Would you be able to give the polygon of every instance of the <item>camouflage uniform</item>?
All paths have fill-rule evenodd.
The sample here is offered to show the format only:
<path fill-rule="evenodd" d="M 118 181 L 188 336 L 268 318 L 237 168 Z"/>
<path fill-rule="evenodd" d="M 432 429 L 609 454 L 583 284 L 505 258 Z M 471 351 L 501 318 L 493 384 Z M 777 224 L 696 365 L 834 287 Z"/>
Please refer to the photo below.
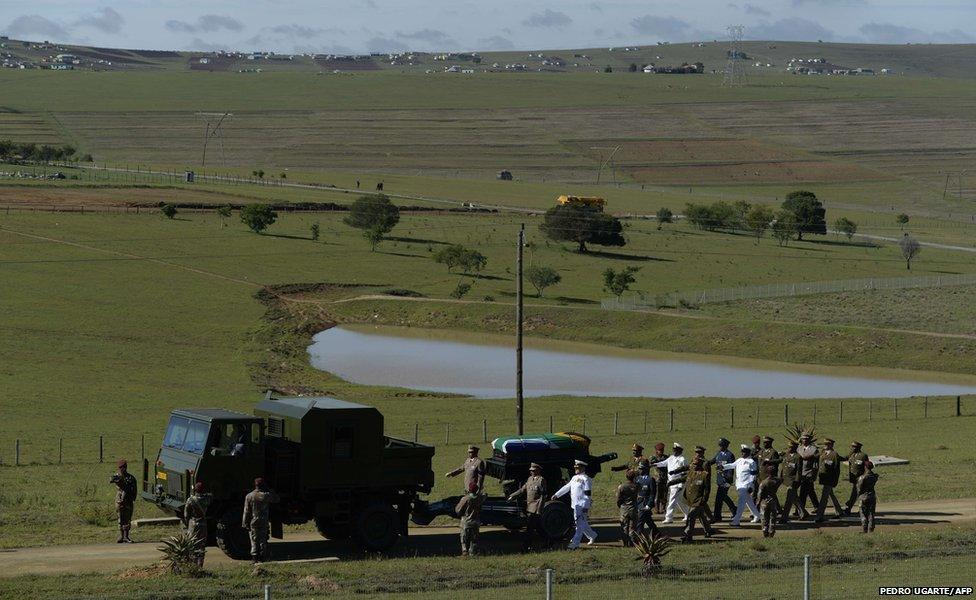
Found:
<path fill-rule="evenodd" d="M 873 532 L 875 527 L 875 515 L 877 500 L 875 489 L 878 477 L 873 471 L 869 471 L 860 476 L 857 482 L 858 499 L 860 503 L 860 513 L 863 533 Z"/>
<path fill-rule="evenodd" d="M 448 477 L 453 477 L 462 473 L 464 474 L 463 487 L 464 492 L 468 494 L 469 486 L 472 481 L 477 482 L 479 492 L 483 489 L 486 467 L 486 463 L 480 458 L 476 456 L 467 458 L 460 467 L 448 473 Z"/>
<path fill-rule="evenodd" d="M 618 486 L 616 501 L 619 511 L 620 522 L 622 533 L 623 546 L 629 546 L 633 545 L 634 535 L 637 529 L 638 501 L 639 487 L 632 481 L 628 481 Z"/>
<path fill-rule="evenodd" d="M 119 535 L 118 542 L 131 542 L 129 535 L 131 527 L 131 521 L 134 508 L 134 504 L 137 494 L 137 482 L 134 476 L 126 471 L 120 470 L 109 481 L 117 486 L 116 501 L 116 507 L 118 515 Z"/>
<path fill-rule="evenodd" d="M 476 543 L 480 528 L 480 514 L 482 505 L 487 495 L 481 492 L 465 494 L 455 507 L 455 512 L 460 518 L 460 532 L 461 554 L 472 556 L 476 554 Z"/>
<path fill-rule="evenodd" d="M 198 566 L 203 566 L 206 550 L 208 534 L 208 528 L 206 514 L 212 499 L 212 495 L 208 493 L 200 493 L 194 492 L 185 502 L 183 510 L 187 534 L 194 538 L 199 543 L 196 559 Z"/>
<path fill-rule="evenodd" d="M 800 458 L 798 454 L 795 450 L 791 450 L 784 455 L 780 468 L 780 473 L 781 485 L 787 486 L 786 499 L 780 514 L 780 523 L 786 523 L 790 516 L 790 510 L 796 506 L 798 497 L 799 485 Z"/>
<path fill-rule="evenodd" d="M 808 498 L 815 511 L 819 505 L 814 486 L 818 474 L 820 457 L 819 449 L 811 443 L 806 445 L 801 445 L 798 449 L 798 454 L 800 461 L 800 469 L 798 475 L 799 482 L 798 503 L 804 519 L 810 516 L 806 506 Z"/>
<path fill-rule="evenodd" d="M 249 531 L 251 544 L 251 554 L 254 562 L 263 562 L 270 558 L 269 538 L 270 530 L 270 504 L 278 502 L 278 496 L 274 492 L 256 489 L 246 495 L 242 523 L 243 528 Z"/>
<path fill-rule="evenodd" d="M 773 537 L 775 534 L 775 527 L 780 511 L 780 505 L 777 494 L 779 488 L 782 482 L 774 473 L 766 477 L 759 487 L 759 505 L 761 517 L 762 529 L 764 537 Z"/>

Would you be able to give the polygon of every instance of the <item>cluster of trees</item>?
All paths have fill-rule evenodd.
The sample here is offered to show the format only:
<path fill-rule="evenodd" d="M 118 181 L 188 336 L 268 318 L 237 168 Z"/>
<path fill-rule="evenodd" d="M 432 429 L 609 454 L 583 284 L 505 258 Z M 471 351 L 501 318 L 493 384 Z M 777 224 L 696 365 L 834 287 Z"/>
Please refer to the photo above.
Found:
<path fill-rule="evenodd" d="M 70 160 L 77 152 L 76 148 L 70 145 L 55 146 L 49 145 L 38 145 L 34 143 L 16 143 L 9 140 L 0 140 L 0 160 L 6 160 L 17 159 L 46 162 Z"/>
<path fill-rule="evenodd" d="M 447 267 L 448 272 L 452 272 L 456 267 L 466 274 L 479 273 L 487 265 L 487 258 L 476 250 L 468 248 L 459 244 L 455 244 L 443 248 L 433 255 L 433 260 L 439 264 L 443 264 Z"/>
<path fill-rule="evenodd" d="M 807 191 L 796 191 L 788 194 L 779 211 L 774 212 L 770 207 L 763 205 L 754 205 L 742 200 L 731 203 L 719 201 L 709 205 L 693 204 L 686 205 L 685 216 L 691 224 L 699 229 L 708 231 L 725 230 L 734 233 L 738 231 L 748 231 L 760 239 L 768 229 L 781 244 L 787 244 L 794 236 L 798 240 L 802 240 L 804 234 L 826 235 L 827 231 L 824 206 L 814 193 Z M 857 225 L 844 218 L 843 228 L 838 228 L 846 233 L 853 224 L 852 237 Z"/>

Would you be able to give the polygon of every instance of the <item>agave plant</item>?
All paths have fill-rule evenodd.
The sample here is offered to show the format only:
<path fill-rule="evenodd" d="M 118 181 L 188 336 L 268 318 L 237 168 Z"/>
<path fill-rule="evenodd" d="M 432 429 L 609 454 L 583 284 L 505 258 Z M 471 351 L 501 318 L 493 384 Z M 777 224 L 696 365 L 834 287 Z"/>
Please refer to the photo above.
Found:
<path fill-rule="evenodd" d="M 652 536 L 642 533 L 636 533 L 634 536 L 634 547 L 640 555 L 639 560 L 642 560 L 642 574 L 646 577 L 652 575 L 656 569 L 660 567 L 663 557 L 669 553 L 673 542 L 671 538 L 664 535 Z"/>
<path fill-rule="evenodd" d="M 814 426 L 809 427 L 804 423 L 794 423 L 793 425 L 787 426 L 785 437 L 789 442 L 799 444 L 800 437 L 805 433 L 810 435 L 811 439 L 811 443 L 816 444 L 817 440 L 816 429 Z"/>
<path fill-rule="evenodd" d="M 170 571 L 175 574 L 195 574 L 200 571 L 197 561 L 200 552 L 204 550 L 203 541 L 185 532 L 181 532 L 162 542 L 163 545 L 157 548 L 163 555 L 163 560 L 168 566 Z"/>

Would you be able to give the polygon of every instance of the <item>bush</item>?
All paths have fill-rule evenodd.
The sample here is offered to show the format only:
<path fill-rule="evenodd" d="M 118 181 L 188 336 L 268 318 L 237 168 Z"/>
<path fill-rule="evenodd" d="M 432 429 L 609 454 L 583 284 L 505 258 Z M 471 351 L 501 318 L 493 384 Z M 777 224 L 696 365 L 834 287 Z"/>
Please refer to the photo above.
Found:
<path fill-rule="evenodd" d="M 346 225 L 362 230 L 364 238 L 371 244 L 371 250 L 375 250 L 376 246 L 382 241 L 384 235 L 392 230 L 399 221 L 400 215 L 399 208 L 391 202 L 387 196 L 380 194 L 375 196 L 362 196 L 356 199 L 350 207 L 349 213 L 343 220 Z"/>
<path fill-rule="evenodd" d="M 277 218 L 277 214 L 270 206 L 261 204 L 251 204 L 243 207 L 240 212 L 241 221 L 248 226 L 250 230 L 256 233 L 260 233 L 275 222 Z"/>
<path fill-rule="evenodd" d="M 531 266 L 525 270 L 525 275 L 530 284 L 536 289 L 539 297 L 542 297 L 544 289 L 561 282 L 561 277 L 555 269 L 545 266 Z"/>
<path fill-rule="evenodd" d="M 464 297 L 470 290 L 472 286 L 470 283 L 459 282 L 454 290 L 450 294 L 451 298 L 460 299 Z"/>
<path fill-rule="evenodd" d="M 178 212 L 176 205 L 168 203 L 161 205 L 160 211 L 164 215 L 169 219 L 174 219 Z"/>
<path fill-rule="evenodd" d="M 310 228 L 311 238 L 313 241 L 317 241 L 320 237 L 320 224 L 317 222 L 312 223 Z"/>

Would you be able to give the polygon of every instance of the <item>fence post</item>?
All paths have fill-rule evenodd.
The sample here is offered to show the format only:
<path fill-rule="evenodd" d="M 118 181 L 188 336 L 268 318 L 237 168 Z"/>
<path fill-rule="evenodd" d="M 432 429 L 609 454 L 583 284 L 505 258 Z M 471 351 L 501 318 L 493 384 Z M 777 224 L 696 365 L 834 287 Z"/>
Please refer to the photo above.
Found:
<path fill-rule="evenodd" d="M 446 424 L 445 425 L 445 445 L 449 445 L 450 428 L 450 424 L 448 423 Z"/>
<path fill-rule="evenodd" d="M 731 406 L 730 407 L 730 429 L 734 429 L 734 405 L 733 405 Z"/>
<path fill-rule="evenodd" d="M 670 407 L 669 412 L 669 431 L 674 431 L 674 409 Z"/>
<path fill-rule="evenodd" d="M 553 600 L 553 569 L 549 568 L 545 570 L 545 586 L 546 600 Z"/>
<path fill-rule="evenodd" d="M 927 418 L 928 408 L 928 399 L 926 396 L 923 401 L 923 418 Z"/>
<path fill-rule="evenodd" d="M 103 435 L 99 435 L 99 463 L 103 463 L 104 461 L 104 454 Z"/>
<path fill-rule="evenodd" d="M 707 408 L 706 408 L 704 409 L 703 410 L 703 430 L 707 430 Z"/>
<path fill-rule="evenodd" d="M 839 422 L 843 424 L 843 408 L 844 404 L 842 400 L 840 401 L 839 414 Z"/>
<path fill-rule="evenodd" d="M 814 405 L 813 410 L 813 415 L 812 419 L 813 421 L 813 425 L 816 425 L 816 421 L 817 409 L 816 405 Z"/>
<path fill-rule="evenodd" d="M 618 435 L 618 413 L 616 412 L 614 413 L 613 428 L 613 435 L 616 436 Z"/>
<path fill-rule="evenodd" d="M 63 437 L 59 437 L 58 444 L 58 464 L 62 464 L 63 458 Z"/>
<path fill-rule="evenodd" d="M 757 429 L 759 427 L 760 419 L 760 406 L 758 405 L 757 404 L 756 411 L 755 425 Z"/>
<path fill-rule="evenodd" d="M 586 420 L 585 415 L 582 419 L 582 432 L 581 432 L 584 436 L 586 433 Z"/>
<path fill-rule="evenodd" d="M 20 464 L 20 440 L 18 437 L 15 442 L 15 466 L 19 466 Z"/>
<path fill-rule="evenodd" d="M 145 434 L 141 434 L 141 457 L 144 462 L 145 459 Z"/>
<path fill-rule="evenodd" d="M 487 419 L 483 419 L 483 442 L 487 443 L 488 439 L 487 426 Z"/>
<path fill-rule="evenodd" d="M 789 424 L 789 411 L 788 404 L 784 404 L 784 424 L 788 426 Z"/>
<path fill-rule="evenodd" d="M 894 415 L 894 419 L 898 421 L 898 405 L 897 398 L 895 398 L 894 400 L 893 398 Z"/>
<path fill-rule="evenodd" d="M 803 600 L 810 600 L 811 586 L 811 556 L 808 554 L 804 555 L 803 576 Z"/>
<path fill-rule="evenodd" d="M 270 600 L 272 599 L 271 590 L 271 585 L 269 584 L 264 584 L 264 600 Z"/>
<path fill-rule="evenodd" d="M 553 425 L 553 417 L 551 414 L 549 417 L 549 432 L 552 433 L 554 428 Z"/>
<path fill-rule="evenodd" d="M 961 416 L 961 396 L 957 396 L 956 401 L 956 415 L 957 417 Z"/>
<path fill-rule="evenodd" d="M 868 419 L 870 422 L 873 418 L 873 400 L 869 400 L 869 415 Z"/>
<path fill-rule="evenodd" d="M 643 433 L 646 434 L 647 432 L 647 411 L 645 410 L 643 414 Z"/>
<path fill-rule="evenodd" d="M 419 438 L 419 423 L 415 424 L 414 437 L 414 443 L 417 443 Z"/>

